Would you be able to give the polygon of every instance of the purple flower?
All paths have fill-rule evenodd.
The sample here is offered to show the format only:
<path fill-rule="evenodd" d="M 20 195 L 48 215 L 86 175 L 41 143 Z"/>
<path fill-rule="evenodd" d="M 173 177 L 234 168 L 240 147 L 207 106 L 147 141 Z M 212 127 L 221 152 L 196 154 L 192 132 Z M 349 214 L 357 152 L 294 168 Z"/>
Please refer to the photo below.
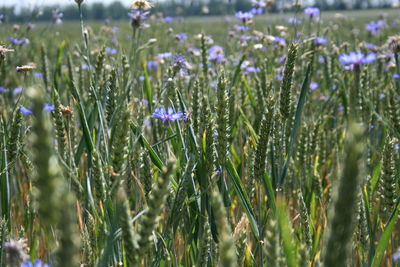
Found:
<path fill-rule="evenodd" d="M 215 80 L 210 82 L 210 87 L 216 90 L 218 85 L 218 80 Z"/>
<path fill-rule="evenodd" d="M 111 31 L 112 31 L 113 34 L 115 34 L 119 32 L 120 31 L 119 27 L 115 26 L 113 26 Z"/>
<path fill-rule="evenodd" d="M 396 73 L 395 74 L 394 73 L 392 77 L 394 78 L 392 79 L 399 80 L 400 79 L 400 75 Z"/>
<path fill-rule="evenodd" d="M 164 21 L 167 23 L 173 23 L 174 19 L 172 17 L 168 16 L 166 16 L 165 18 L 164 16 Z"/>
<path fill-rule="evenodd" d="M 33 265 L 32 263 L 31 263 L 29 259 L 25 261 L 21 264 L 21 267 L 50 267 L 50 265 L 46 264 L 43 263 L 40 259 L 36 259 Z"/>
<path fill-rule="evenodd" d="M 131 20 L 131 26 L 134 28 L 140 28 L 144 26 L 144 23 L 149 13 L 141 9 L 132 9 L 128 14 Z"/>
<path fill-rule="evenodd" d="M 251 66 L 246 68 L 246 73 L 257 73 L 261 71 L 260 68 Z"/>
<path fill-rule="evenodd" d="M 180 33 L 179 33 L 175 35 L 175 39 L 178 41 L 183 41 L 187 40 L 187 34 L 183 32 L 182 32 Z"/>
<path fill-rule="evenodd" d="M 155 61 L 151 60 L 147 62 L 147 67 L 150 71 L 155 70 L 158 68 L 159 64 L 157 61 Z"/>
<path fill-rule="evenodd" d="M 252 8 L 250 12 L 251 14 L 255 15 L 259 15 L 263 14 L 264 10 L 264 9 L 260 7 L 258 8 Z"/>
<path fill-rule="evenodd" d="M 172 107 L 168 107 L 168 111 L 163 107 L 159 107 L 161 108 L 156 108 L 154 113 L 152 115 L 154 118 L 158 118 L 162 120 L 165 123 L 171 121 L 181 120 L 183 119 L 183 115 L 182 111 L 174 112 L 174 111 Z"/>
<path fill-rule="evenodd" d="M 264 0 L 252 0 L 252 6 L 254 6 L 256 8 L 265 8 L 266 6 L 266 4 Z"/>
<path fill-rule="evenodd" d="M 380 29 L 385 25 L 383 21 L 377 21 L 379 22 L 372 21 L 368 23 L 365 28 L 367 31 L 375 35 L 378 35 L 380 33 Z"/>
<path fill-rule="evenodd" d="M 62 23 L 63 13 L 56 9 L 57 10 L 53 10 L 52 13 L 52 17 L 53 23 L 57 24 L 61 24 Z"/>
<path fill-rule="evenodd" d="M 107 47 L 105 50 L 106 53 L 111 54 L 116 54 L 117 53 L 117 49 L 115 48 L 113 48 Z"/>
<path fill-rule="evenodd" d="M 325 58 L 323 56 L 319 56 L 318 61 L 320 64 L 324 64 L 325 62 Z"/>
<path fill-rule="evenodd" d="M 319 84 L 316 82 L 311 82 L 309 86 L 310 90 L 314 91 L 315 90 L 318 88 Z"/>
<path fill-rule="evenodd" d="M 208 49 L 209 55 L 209 60 L 212 61 L 217 62 L 221 62 L 225 61 L 224 52 L 223 48 L 221 46 L 215 45 Z"/>
<path fill-rule="evenodd" d="M 304 12 L 307 15 L 311 18 L 319 16 L 320 12 L 320 9 L 315 7 L 309 7 L 305 9 Z"/>
<path fill-rule="evenodd" d="M 171 52 L 163 52 L 165 53 L 161 53 L 157 54 L 157 57 L 161 59 L 169 58 L 173 55 L 172 54 Z"/>
<path fill-rule="evenodd" d="M 146 80 L 145 79 L 145 78 L 142 74 L 140 77 L 139 75 L 139 80 L 142 81 Z M 148 76 L 148 81 L 151 81 L 152 79 L 152 77 L 150 76 Z"/>
<path fill-rule="evenodd" d="M 317 37 L 314 41 L 315 44 L 318 45 L 323 45 L 327 43 L 327 39 L 323 38 L 325 37 L 319 36 L 321 37 Z"/>
<path fill-rule="evenodd" d="M 16 39 L 18 38 L 9 37 L 8 40 L 10 41 L 14 44 L 23 46 L 27 46 L 29 44 L 29 40 L 26 38 Z"/>
<path fill-rule="evenodd" d="M 195 56 L 200 56 L 201 54 L 201 53 L 200 49 L 193 47 L 191 47 L 187 49 L 187 52 Z"/>
<path fill-rule="evenodd" d="M 9 91 L 4 87 L 0 86 L 0 93 L 3 93 Z"/>
<path fill-rule="evenodd" d="M 24 115 L 31 115 L 33 114 L 31 110 L 23 106 L 20 107 L 20 112 Z"/>
<path fill-rule="evenodd" d="M 274 39 L 273 43 L 283 46 L 287 45 L 286 44 L 286 40 L 284 38 L 277 36 L 275 36 Z"/>
<path fill-rule="evenodd" d="M 294 17 L 290 17 L 288 20 L 288 23 L 295 24 L 301 24 L 301 20 L 298 19 Z"/>
<path fill-rule="evenodd" d="M 283 55 L 283 56 L 276 58 L 276 62 L 278 63 L 282 63 L 281 64 L 285 62 L 286 58 L 286 55 Z"/>
<path fill-rule="evenodd" d="M 248 26 L 242 25 L 235 25 L 234 28 L 236 31 L 246 31 L 250 28 Z"/>
<path fill-rule="evenodd" d="M 350 54 L 345 54 L 345 53 L 340 55 L 339 58 L 341 64 L 352 68 L 353 67 L 358 67 L 363 64 L 369 64 L 376 60 L 376 54 L 374 53 L 370 53 L 367 55 L 365 55 L 361 52 L 350 52 Z"/>
<path fill-rule="evenodd" d="M 236 17 L 242 21 L 244 23 L 245 23 L 253 18 L 253 14 L 251 12 L 247 12 L 239 11 L 236 13 Z"/>
<path fill-rule="evenodd" d="M 176 71 L 183 70 L 187 69 L 188 64 L 186 59 L 183 55 L 179 54 L 178 54 L 174 57 L 173 66 Z"/>
<path fill-rule="evenodd" d="M 46 112 L 50 112 L 54 111 L 55 108 L 54 105 L 47 103 L 45 103 L 44 106 L 43 110 Z"/>
<path fill-rule="evenodd" d="M 91 69 L 94 67 L 92 65 L 88 66 L 88 65 L 84 63 L 81 65 L 81 69 L 84 70 Z"/>
<path fill-rule="evenodd" d="M 283 79 L 283 75 L 279 74 L 275 76 L 276 80 L 278 81 L 282 81 Z"/>
<path fill-rule="evenodd" d="M 21 43 L 21 41 L 19 39 L 11 37 L 9 37 L 8 40 L 17 45 L 20 45 Z"/>
<path fill-rule="evenodd" d="M 378 46 L 374 44 L 370 43 L 364 43 L 364 45 L 367 49 L 374 50 L 378 48 Z"/>
<path fill-rule="evenodd" d="M 44 77 L 43 73 L 35 72 L 34 73 L 34 77 L 42 79 Z"/>
<path fill-rule="evenodd" d="M 20 87 L 16 87 L 18 88 L 15 88 L 12 90 L 13 94 L 18 94 L 22 92 L 23 90 L 24 89 Z"/>

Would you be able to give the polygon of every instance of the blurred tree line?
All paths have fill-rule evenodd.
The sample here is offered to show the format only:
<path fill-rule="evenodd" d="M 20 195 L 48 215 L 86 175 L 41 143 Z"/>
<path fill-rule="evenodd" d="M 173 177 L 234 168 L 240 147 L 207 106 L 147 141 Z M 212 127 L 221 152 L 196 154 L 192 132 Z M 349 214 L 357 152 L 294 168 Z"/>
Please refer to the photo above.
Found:
<path fill-rule="evenodd" d="M 151 12 L 161 12 L 165 15 L 170 16 L 199 16 L 222 15 L 234 14 L 234 12 L 240 10 L 247 11 L 251 9 L 251 0 L 176 0 L 160 1 L 155 1 L 155 7 Z M 23 9 L 16 12 L 15 7 L 6 7 L 0 8 L 0 14 L 3 14 L 6 22 L 51 21 L 53 18 L 53 12 L 56 10 L 63 13 L 63 20 L 79 20 L 79 16 L 76 5 L 70 5 L 66 6 L 42 6 L 31 9 Z M 127 19 L 128 15 L 129 7 L 122 5 L 119 1 L 115 1 L 110 4 L 106 5 L 100 2 L 96 2 L 83 5 L 83 12 L 85 19 L 92 20 L 101 20 L 110 19 L 114 20 Z M 390 8 L 393 3 L 398 3 L 397 0 L 315 0 L 314 5 L 324 10 L 337 10 L 350 9 L 373 8 L 379 7 L 382 8 Z M 289 6 L 295 0 L 276 0 L 271 5 L 270 12 L 290 12 L 291 8 L 283 8 Z"/>

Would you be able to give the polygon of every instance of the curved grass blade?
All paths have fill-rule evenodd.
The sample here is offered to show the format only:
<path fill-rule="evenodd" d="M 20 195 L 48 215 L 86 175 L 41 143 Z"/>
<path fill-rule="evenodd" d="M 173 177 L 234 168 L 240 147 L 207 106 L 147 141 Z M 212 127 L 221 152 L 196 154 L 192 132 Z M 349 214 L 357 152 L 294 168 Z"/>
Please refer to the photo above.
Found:
<path fill-rule="evenodd" d="M 240 202 L 248 217 L 251 228 L 257 240 L 260 238 L 260 234 L 255 217 L 254 212 L 253 212 L 250 200 L 246 192 L 238 174 L 232 163 L 231 159 L 228 159 L 226 165 L 227 170 L 232 181 L 234 186 L 234 189 L 238 196 Z"/>
<path fill-rule="evenodd" d="M 400 201 L 398 201 L 396 207 L 391 216 L 387 224 L 386 223 L 385 229 L 383 233 L 376 249 L 375 254 L 372 261 L 371 266 L 376 267 L 377 267 L 381 266 L 382 259 L 384 255 L 385 251 L 389 244 L 389 242 L 391 238 L 393 229 L 397 221 L 400 209 Z"/>

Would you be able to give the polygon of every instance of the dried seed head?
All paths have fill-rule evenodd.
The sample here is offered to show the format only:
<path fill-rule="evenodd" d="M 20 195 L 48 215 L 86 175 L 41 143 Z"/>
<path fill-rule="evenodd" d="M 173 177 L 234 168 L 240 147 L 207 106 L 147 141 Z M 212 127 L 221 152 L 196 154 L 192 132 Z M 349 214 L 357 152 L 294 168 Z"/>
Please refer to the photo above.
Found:
<path fill-rule="evenodd" d="M 60 107 L 61 113 L 65 116 L 67 116 L 72 115 L 73 111 L 71 107 L 69 106 L 65 106 L 61 105 Z"/>
<path fill-rule="evenodd" d="M 387 46 L 396 54 L 400 52 L 400 36 L 390 36 L 387 42 Z"/>
<path fill-rule="evenodd" d="M 153 4 L 146 0 L 134 0 L 131 4 L 131 8 L 134 9 L 139 9 L 148 10 L 152 8 L 153 6 Z"/>
<path fill-rule="evenodd" d="M 5 53 L 14 52 L 14 49 L 9 49 L 2 46 L 0 46 L 0 55 L 4 55 Z"/>
<path fill-rule="evenodd" d="M 11 238 L 9 241 L 4 243 L 4 249 L 6 253 L 7 257 L 7 263 L 11 266 L 16 266 L 20 264 L 27 259 L 28 259 L 27 251 L 28 249 L 27 244 L 27 240 L 25 239 L 15 238 Z"/>
<path fill-rule="evenodd" d="M 82 4 L 84 0 L 75 0 L 75 2 L 79 5 L 81 5 Z"/>
<path fill-rule="evenodd" d="M 26 72 L 31 71 L 36 68 L 36 66 L 32 64 L 33 65 L 27 65 L 17 66 L 16 69 L 17 72 Z"/>

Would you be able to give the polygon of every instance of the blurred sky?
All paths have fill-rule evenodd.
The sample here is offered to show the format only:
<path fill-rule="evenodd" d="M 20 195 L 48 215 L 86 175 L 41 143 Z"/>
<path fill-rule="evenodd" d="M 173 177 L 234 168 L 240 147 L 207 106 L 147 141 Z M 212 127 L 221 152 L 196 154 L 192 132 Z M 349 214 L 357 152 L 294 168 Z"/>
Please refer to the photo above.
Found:
<path fill-rule="evenodd" d="M 0 6 L 12 6 L 23 7 L 27 7 L 35 5 L 39 6 L 42 5 L 50 5 L 54 4 L 63 5 L 73 4 L 76 2 L 73 0 L 0 0 Z M 85 2 L 87 1 L 91 3 L 94 2 L 102 2 L 106 4 L 107 4 L 112 2 L 116 0 L 101 0 L 103 1 L 97 0 L 98 1 L 90 0 L 84 0 Z M 133 0 L 120 0 L 120 2 L 126 5 L 130 5 L 128 4 Z"/>

